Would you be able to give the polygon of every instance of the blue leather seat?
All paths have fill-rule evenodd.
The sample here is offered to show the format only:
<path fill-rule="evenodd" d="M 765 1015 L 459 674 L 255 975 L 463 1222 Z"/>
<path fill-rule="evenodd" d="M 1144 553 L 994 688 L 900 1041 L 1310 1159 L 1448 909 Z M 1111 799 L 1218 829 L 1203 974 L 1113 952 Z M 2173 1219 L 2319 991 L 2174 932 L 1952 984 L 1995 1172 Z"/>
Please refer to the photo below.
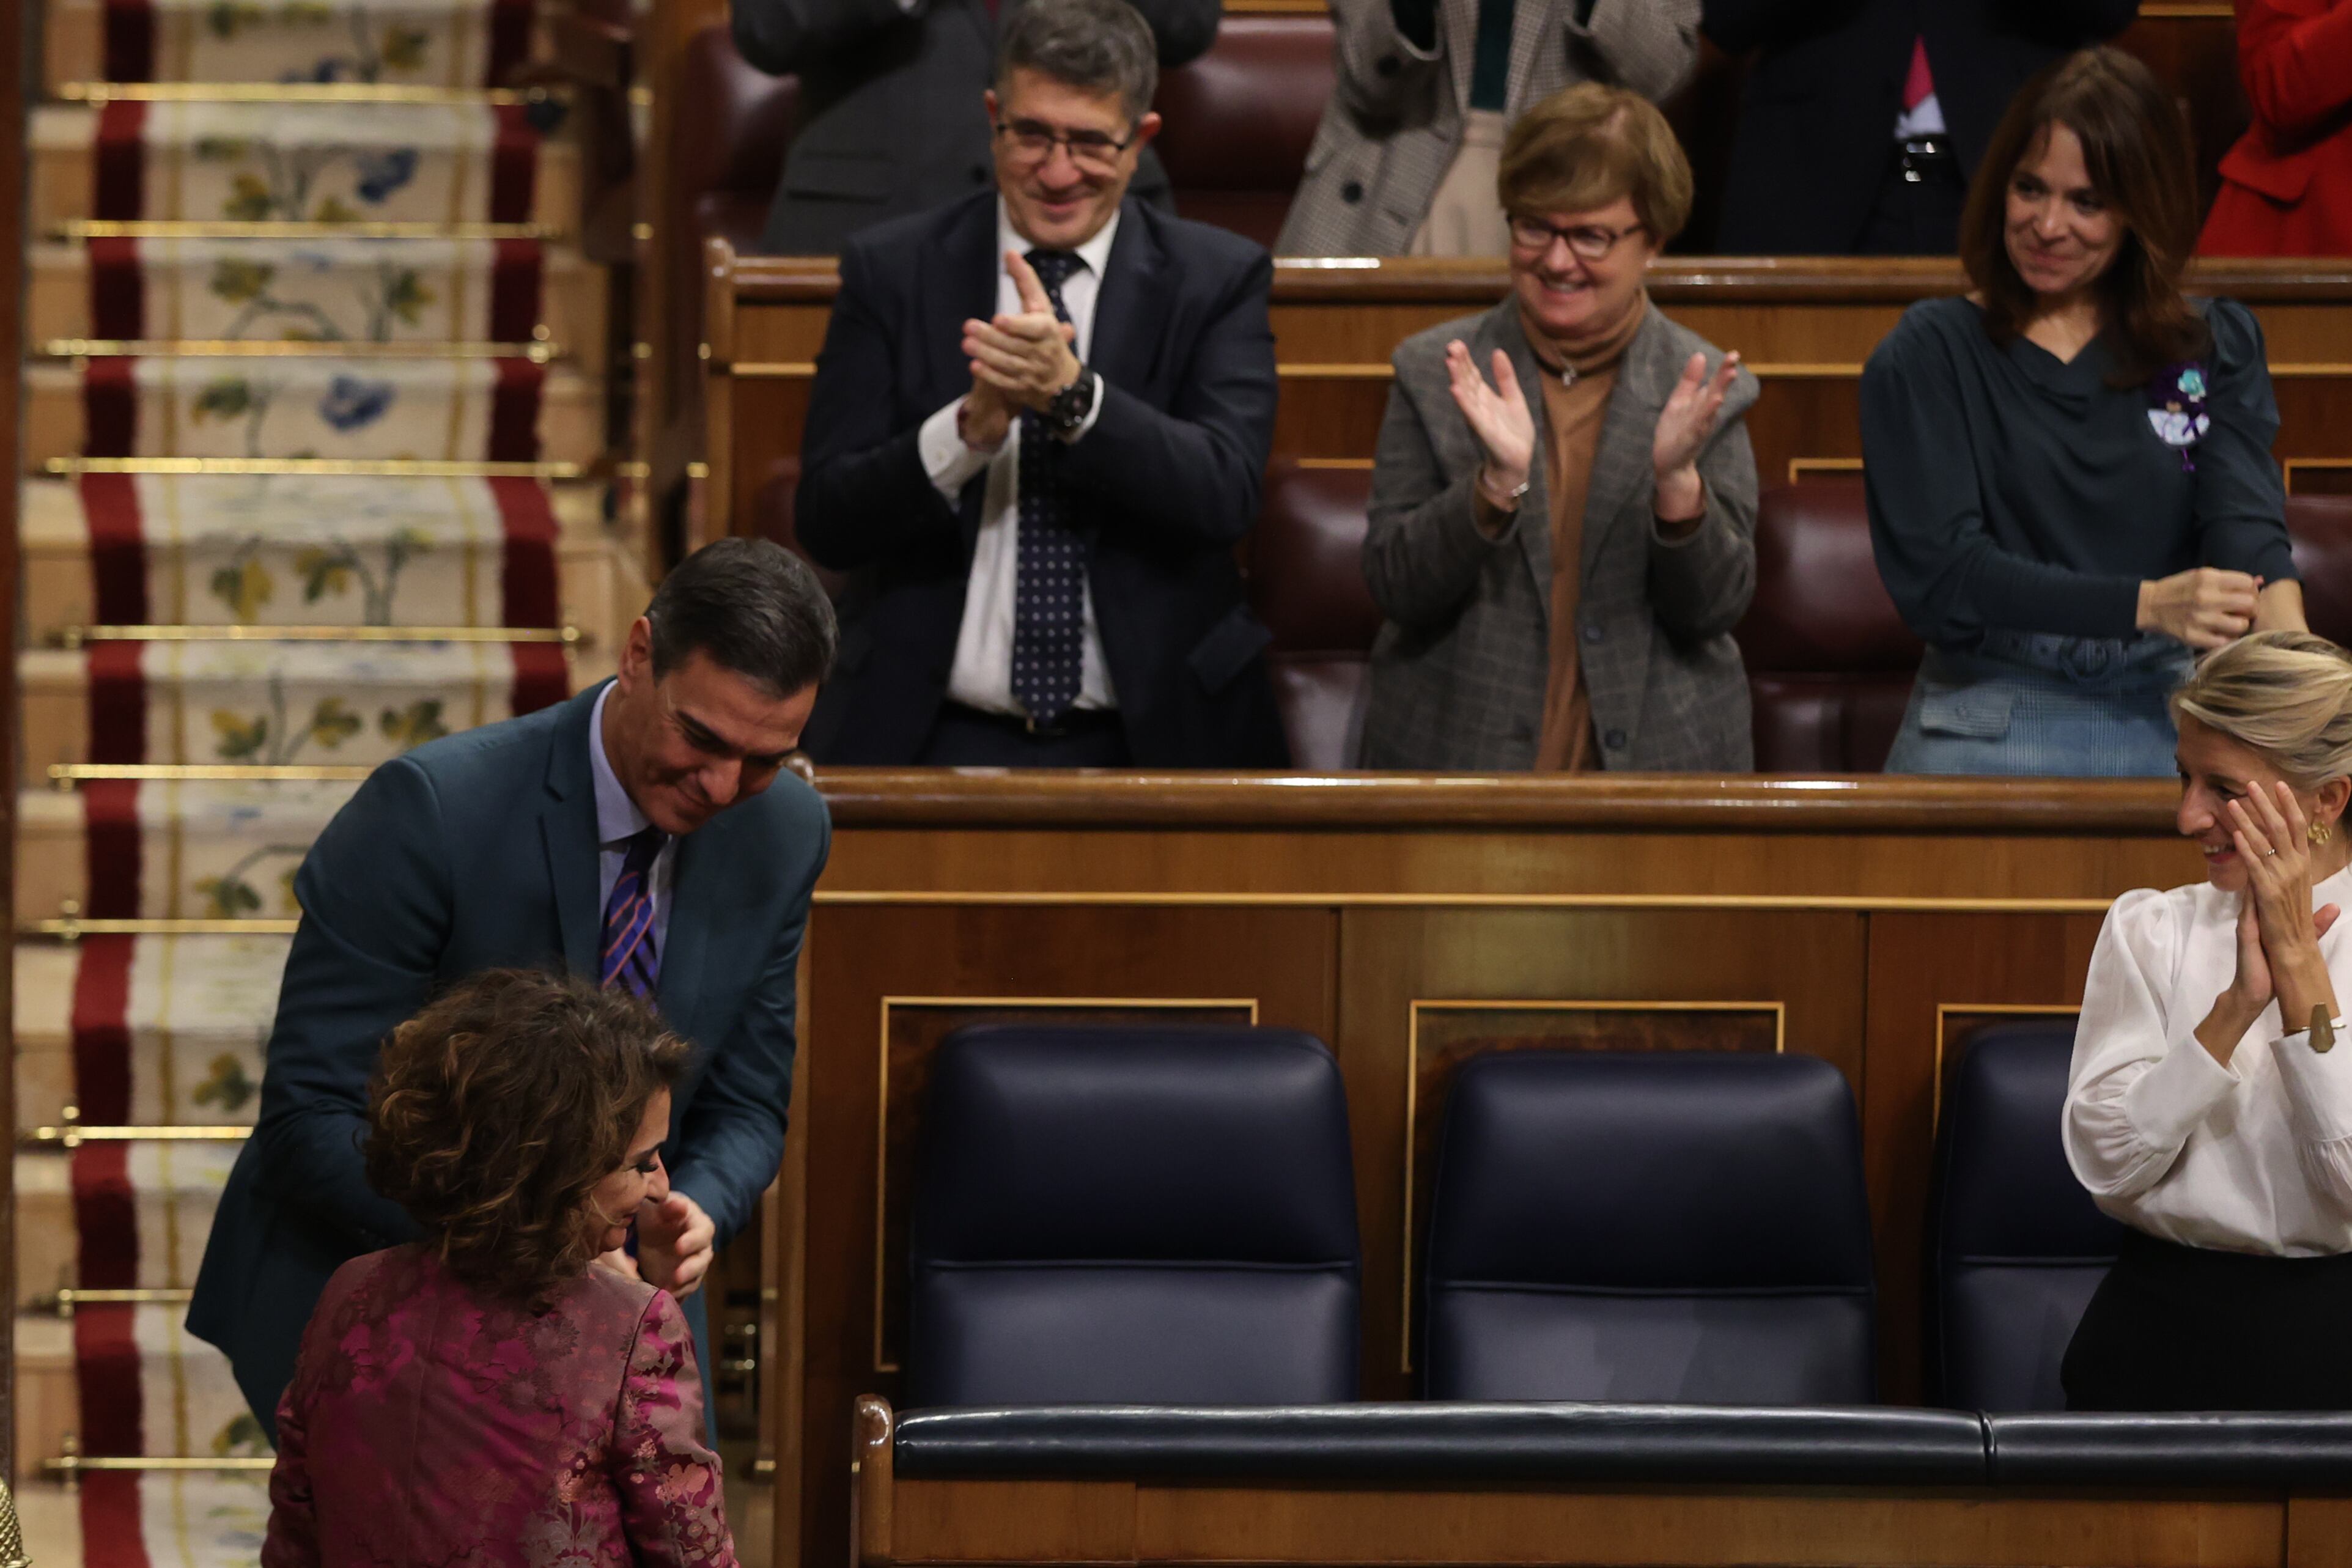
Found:
<path fill-rule="evenodd" d="M 1873 1253 L 1853 1101 L 1843 1076 L 1825 1061 L 1799 1055 L 1510 1052 L 1475 1057 L 1459 1071 L 1449 1099 L 1430 1218 L 1424 1337 L 1427 1396 L 1453 1400 L 1572 1400 L 1760 1406 L 1861 1404 L 1874 1396 Z"/>
<path fill-rule="evenodd" d="M 939 1047 L 928 1088 L 922 1162 L 912 1209 L 906 1404 L 912 1407 L 1067 1404 L 1297 1405 L 1354 1399 L 1360 1366 L 1360 1254 L 1347 1110 L 1339 1071 L 1325 1046 L 1308 1035 L 1273 1029 L 990 1025 L 961 1029 Z"/>
<path fill-rule="evenodd" d="M 2074 1030 L 2072 1019 L 2001 1024 L 1975 1033 L 1955 1070 L 1942 1107 L 1930 1209 L 1927 1353 L 1927 1396 L 1947 1406 L 1991 1412 L 2063 1410 L 2058 1368 L 2079 1319 L 2119 1247 L 2124 1227 L 2100 1212 L 2066 1165 L 2061 1127 Z"/>

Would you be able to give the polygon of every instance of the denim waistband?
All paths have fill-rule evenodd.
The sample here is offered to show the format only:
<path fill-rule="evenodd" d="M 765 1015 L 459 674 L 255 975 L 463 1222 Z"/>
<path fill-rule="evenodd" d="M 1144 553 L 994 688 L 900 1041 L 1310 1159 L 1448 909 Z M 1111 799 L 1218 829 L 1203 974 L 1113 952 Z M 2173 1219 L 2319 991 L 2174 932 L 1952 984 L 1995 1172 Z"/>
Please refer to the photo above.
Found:
<path fill-rule="evenodd" d="M 1922 671 L 1931 678 L 1963 684 L 2007 678 L 2036 685 L 2052 684 L 2105 691 L 2167 690 L 2185 680 L 2195 665 L 2193 651 L 2168 637 L 2150 635 L 2105 639 L 1993 630 L 1972 650 L 1929 648 Z"/>

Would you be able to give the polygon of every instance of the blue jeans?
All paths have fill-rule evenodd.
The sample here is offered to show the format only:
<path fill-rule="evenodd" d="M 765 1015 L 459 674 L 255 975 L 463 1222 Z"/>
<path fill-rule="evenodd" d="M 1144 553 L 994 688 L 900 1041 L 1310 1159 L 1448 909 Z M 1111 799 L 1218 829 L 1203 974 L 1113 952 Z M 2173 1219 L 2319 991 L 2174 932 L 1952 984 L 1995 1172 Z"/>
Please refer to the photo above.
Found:
<path fill-rule="evenodd" d="M 2177 735 L 2167 700 L 2194 668 L 2192 651 L 2168 638 L 2089 639 L 1994 631 L 1974 650 L 1929 648 L 1885 768 L 1888 773 L 2081 777 L 2171 776 Z"/>

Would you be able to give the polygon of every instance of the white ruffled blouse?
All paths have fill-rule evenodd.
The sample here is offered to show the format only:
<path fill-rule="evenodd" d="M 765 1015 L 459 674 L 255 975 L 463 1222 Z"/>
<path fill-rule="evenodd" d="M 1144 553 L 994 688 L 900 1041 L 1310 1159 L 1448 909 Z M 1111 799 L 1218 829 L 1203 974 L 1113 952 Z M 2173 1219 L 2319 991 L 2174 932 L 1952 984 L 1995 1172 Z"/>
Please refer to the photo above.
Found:
<path fill-rule="evenodd" d="M 2338 1046 L 2325 1055 L 2310 1051 L 2305 1030 L 2284 1035 L 2275 1000 L 2245 1035 L 2225 1069 L 2196 1040 L 2193 1032 L 2234 976 L 2240 896 L 2203 883 L 2166 891 L 2140 890 L 2124 894 L 2110 910 L 2090 960 L 2064 1110 L 2063 1138 L 2071 1167 L 2105 1212 L 2144 1231 L 2185 1245 L 2287 1257 L 2352 1252 L 2352 1037 L 2337 1019 Z M 2315 885 L 2315 906 L 2341 904 L 2348 915 L 2320 940 L 2340 1007 L 2352 993 L 2352 868 Z"/>

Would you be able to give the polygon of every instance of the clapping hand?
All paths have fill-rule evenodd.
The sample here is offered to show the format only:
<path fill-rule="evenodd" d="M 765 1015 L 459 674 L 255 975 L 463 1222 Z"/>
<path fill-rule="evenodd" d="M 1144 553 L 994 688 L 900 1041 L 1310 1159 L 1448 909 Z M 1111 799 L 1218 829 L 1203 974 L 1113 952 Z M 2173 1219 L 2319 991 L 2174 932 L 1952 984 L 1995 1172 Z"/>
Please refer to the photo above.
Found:
<path fill-rule="evenodd" d="M 1475 366 L 1465 344 L 1458 340 L 1447 345 L 1446 362 L 1452 396 L 1484 453 L 1485 462 L 1476 484 L 1490 502 L 1507 512 L 1515 504 L 1510 497 L 1529 477 L 1535 438 L 1532 416 L 1508 355 L 1497 349 L 1492 356 L 1494 382 L 1491 387 Z"/>
<path fill-rule="evenodd" d="M 964 322 L 962 345 L 974 382 L 972 400 L 982 404 L 977 411 L 967 405 L 969 424 L 963 434 L 973 445 L 984 445 L 985 423 L 1018 408 L 1041 412 L 1078 377 L 1081 366 L 1073 350 L 1075 329 L 1058 319 L 1046 290 L 1032 267 L 1017 251 L 1006 252 L 1006 267 L 1016 286 L 1022 308 L 1018 313 L 998 315 L 991 320 L 968 319 Z"/>
<path fill-rule="evenodd" d="M 1696 517 L 1705 509 L 1705 489 L 1696 469 L 1697 458 L 1716 433 L 1724 402 L 1741 368 L 1738 352 L 1727 353 L 1713 375 L 1708 375 L 1705 353 L 1693 352 L 1658 418 L 1654 437 L 1653 460 L 1656 488 L 1656 513 L 1662 519 L 1681 520 Z"/>
<path fill-rule="evenodd" d="M 2312 910 L 2312 869 L 2306 819 L 2290 786 L 2283 782 L 2267 787 L 2257 785 L 2227 805 L 2234 846 L 2249 878 L 2239 921 L 2239 970 L 2231 988 L 2242 1008 L 2258 1010 L 2276 995 L 2284 1028 L 2291 1032 L 2307 1026 L 2314 1006 L 2326 1006 L 2331 1019 L 2337 1012 L 2332 982 L 2317 944 L 2341 914 L 2338 904 Z"/>

